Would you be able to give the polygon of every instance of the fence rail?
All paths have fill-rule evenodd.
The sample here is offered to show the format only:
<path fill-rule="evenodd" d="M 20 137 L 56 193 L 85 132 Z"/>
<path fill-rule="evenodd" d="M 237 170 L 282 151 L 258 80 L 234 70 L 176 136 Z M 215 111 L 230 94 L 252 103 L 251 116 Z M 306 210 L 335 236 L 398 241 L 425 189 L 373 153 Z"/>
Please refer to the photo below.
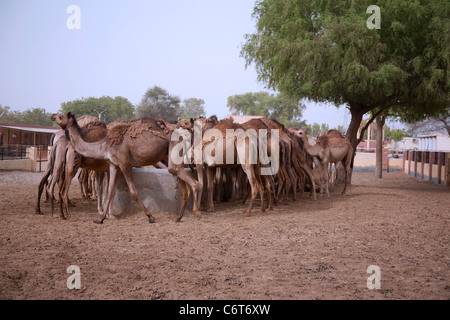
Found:
<path fill-rule="evenodd" d="M 27 154 L 27 146 L 17 145 L 6 145 L 0 147 L 0 161 L 7 160 L 21 159 L 25 159 L 28 157 Z"/>
<path fill-rule="evenodd" d="M 403 152 L 403 171 L 406 173 L 424 180 L 432 181 L 438 184 L 445 184 L 450 188 L 450 152 L 440 151 L 407 150 Z"/>

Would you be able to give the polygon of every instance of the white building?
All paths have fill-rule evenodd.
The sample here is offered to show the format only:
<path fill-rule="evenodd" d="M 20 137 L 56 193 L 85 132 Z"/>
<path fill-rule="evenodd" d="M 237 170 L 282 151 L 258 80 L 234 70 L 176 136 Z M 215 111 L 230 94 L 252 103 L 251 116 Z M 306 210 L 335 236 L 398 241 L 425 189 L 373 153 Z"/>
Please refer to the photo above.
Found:
<path fill-rule="evenodd" d="M 450 139 L 447 135 L 436 133 L 438 134 L 424 135 L 419 136 L 419 145 L 418 149 L 420 150 L 427 151 L 450 151 Z"/>

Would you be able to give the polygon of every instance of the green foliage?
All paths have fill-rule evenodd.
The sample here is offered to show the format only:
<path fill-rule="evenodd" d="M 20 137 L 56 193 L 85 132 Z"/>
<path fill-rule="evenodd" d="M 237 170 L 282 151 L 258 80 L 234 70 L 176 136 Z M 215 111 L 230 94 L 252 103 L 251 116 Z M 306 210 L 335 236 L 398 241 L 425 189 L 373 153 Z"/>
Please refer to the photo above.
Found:
<path fill-rule="evenodd" d="M 301 125 L 301 120 L 302 110 L 306 107 L 297 100 L 282 94 L 275 95 L 267 92 L 248 92 L 250 93 L 241 94 L 228 97 L 227 105 L 231 113 L 242 115 L 258 115 L 278 120 L 287 127 L 295 126 L 296 127 Z"/>
<path fill-rule="evenodd" d="M 191 98 L 187 98 L 189 99 L 184 99 L 180 110 L 180 116 L 186 119 L 194 118 L 202 116 L 206 116 L 205 110 L 204 109 L 204 105 L 205 103 L 203 99 Z"/>
<path fill-rule="evenodd" d="M 10 111 L 10 106 L 4 106 L 0 105 L 0 122 L 4 123 L 19 124 L 39 125 L 44 126 L 53 126 L 54 122 L 50 119 L 51 113 L 46 112 L 45 108 L 36 108 L 28 109 L 22 112 L 18 111 Z"/>
<path fill-rule="evenodd" d="M 449 61 L 450 7 L 447 0 L 413 0 L 409 1 L 387 0 L 374 1 L 370 0 L 353 1 L 349 0 L 262 0 L 256 2 L 253 15 L 257 22 L 255 33 L 247 35 L 241 53 L 246 60 L 247 66 L 254 65 L 258 74 L 258 79 L 272 89 L 298 99 L 306 98 L 319 102 L 332 102 L 337 105 L 347 104 L 352 114 L 352 121 L 349 127 L 350 139 L 355 143 L 357 130 L 363 114 L 378 107 L 389 109 L 403 119 L 415 120 L 438 114 L 449 105 Z M 377 4 L 381 10 L 381 29 L 368 29 L 366 23 L 370 15 L 366 13 L 367 6 Z"/>
<path fill-rule="evenodd" d="M 127 120 L 134 118 L 134 114 L 135 108 L 126 98 L 118 96 L 114 98 L 108 96 L 104 96 L 99 98 L 91 97 L 65 102 L 61 104 L 61 108 L 59 112 L 66 113 L 70 112 L 75 113 L 77 117 L 84 115 L 91 115 L 96 117 L 107 124 L 118 119 Z"/>
<path fill-rule="evenodd" d="M 157 86 L 155 86 L 147 90 L 147 91 L 139 104 L 136 109 L 136 114 L 138 118 L 142 118 L 146 117 L 153 118 L 162 118 L 168 121 L 172 121 L 177 119 L 181 114 L 180 103 L 181 101 L 179 97 L 171 95 L 164 89 Z"/>
<path fill-rule="evenodd" d="M 386 134 L 386 138 L 390 140 L 399 141 L 401 141 L 406 135 L 404 129 L 393 129 L 392 131 L 391 129 L 389 135 Z"/>
<path fill-rule="evenodd" d="M 307 134 L 315 138 L 319 137 L 320 133 L 327 134 L 329 130 L 329 128 L 328 124 L 322 123 L 320 126 L 318 123 L 314 122 L 312 125 L 308 124 L 305 125 L 304 128 L 307 132 Z"/>

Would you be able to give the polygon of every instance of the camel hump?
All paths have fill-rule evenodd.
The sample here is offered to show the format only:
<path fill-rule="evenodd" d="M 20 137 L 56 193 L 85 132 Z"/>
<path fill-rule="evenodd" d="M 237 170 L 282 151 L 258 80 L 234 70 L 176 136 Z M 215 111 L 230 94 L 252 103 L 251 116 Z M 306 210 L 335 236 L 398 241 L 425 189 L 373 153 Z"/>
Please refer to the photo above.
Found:
<path fill-rule="evenodd" d="M 323 136 L 319 136 L 316 141 L 317 144 L 322 147 L 327 147 L 329 144 L 329 137 L 326 135 L 321 135 Z"/>

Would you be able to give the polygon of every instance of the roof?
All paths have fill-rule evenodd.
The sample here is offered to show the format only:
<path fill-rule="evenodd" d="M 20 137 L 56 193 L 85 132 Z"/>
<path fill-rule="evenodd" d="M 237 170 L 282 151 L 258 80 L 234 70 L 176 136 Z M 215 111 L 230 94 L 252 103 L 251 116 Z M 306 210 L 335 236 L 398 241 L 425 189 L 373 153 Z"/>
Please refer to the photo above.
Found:
<path fill-rule="evenodd" d="M 18 130 L 33 132 L 50 133 L 55 133 L 61 129 L 59 127 L 39 126 L 35 125 L 15 124 L 10 124 L 0 123 L 0 127 Z"/>

